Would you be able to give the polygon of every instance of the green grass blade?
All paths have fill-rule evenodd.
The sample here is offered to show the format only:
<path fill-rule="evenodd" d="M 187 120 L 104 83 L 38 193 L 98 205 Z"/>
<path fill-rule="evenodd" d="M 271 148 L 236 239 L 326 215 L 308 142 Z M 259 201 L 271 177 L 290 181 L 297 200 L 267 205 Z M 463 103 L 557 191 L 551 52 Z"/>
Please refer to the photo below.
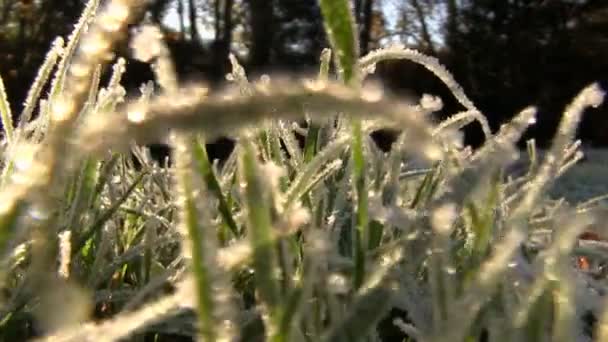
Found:
<path fill-rule="evenodd" d="M 199 328 L 202 340 L 210 342 L 216 340 L 215 323 L 213 317 L 213 310 L 214 302 L 211 297 L 212 293 L 211 280 L 212 275 L 204 260 L 208 258 L 206 254 L 214 251 L 206 251 L 203 245 L 205 239 L 216 238 L 213 236 L 204 236 L 205 227 L 201 227 L 202 219 L 200 211 L 196 202 L 198 200 L 193 196 L 194 190 L 190 178 L 191 174 L 186 170 L 182 170 L 178 176 L 180 187 L 181 196 L 182 223 L 185 227 L 188 234 L 189 242 L 192 256 L 191 259 L 193 272 L 195 280 L 197 302 L 196 307 L 199 323 Z"/>
<path fill-rule="evenodd" d="M 219 183 L 213 170 L 207 154 L 206 148 L 202 139 L 198 139 L 196 143 L 193 147 L 193 155 L 198 169 L 206 183 L 208 190 L 213 193 L 219 202 L 219 210 L 224 222 L 229 228 L 234 237 L 239 236 L 238 227 L 232 213 L 232 211 L 223 193 Z"/>
<path fill-rule="evenodd" d="M 269 307 L 272 324 L 277 324 L 277 311 L 280 304 L 279 282 L 276 276 L 277 258 L 273 237 L 270 207 L 269 195 L 263 188 L 258 167 L 258 162 L 251 141 L 243 141 L 240 169 L 241 173 L 241 181 L 245 183 L 245 195 L 249 226 L 248 233 L 253 250 L 253 261 L 256 283 L 262 301 Z"/>
<path fill-rule="evenodd" d="M 354 17 L 348 1 L 344 0 L 321 0 L 320 3 L 327 34 L 335 52 L 335 60 L 342 79 L 348 85 L 359 87 L 358 80 L 359 71 L 357 61 L 359 50 Z M 357 220 L 354 243 L 356 265 L 354 275 L 354 285 L 357 289 L 363 284 L 365 275 L 365 255 L 369 242 L 369 230 L 368 197 L 365 174 L 366 165 L 364 157 L 363 135 L 361 121 L 354 120 L 351 127 L 352 137 L 353 180 L 357 204 L 356 216 Z"/>
<path fill-rule="evenodd" d="M 335 59 L 341 77 L 346 83 L 350 83 L 356 80 L 358 72 L 357 67 L 357 61 L 359 50 L 357 35 L 357 31 L 353 14 L 348 0 L 320 0 L 320 6 L 324 20 L 325 28 L 334 51 Z"/>

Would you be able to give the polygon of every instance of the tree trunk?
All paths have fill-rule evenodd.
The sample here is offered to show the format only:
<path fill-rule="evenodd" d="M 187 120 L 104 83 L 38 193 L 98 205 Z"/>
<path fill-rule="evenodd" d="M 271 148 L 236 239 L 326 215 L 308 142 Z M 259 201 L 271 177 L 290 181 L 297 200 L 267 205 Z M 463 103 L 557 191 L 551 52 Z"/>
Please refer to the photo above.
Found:
<path fill-rule="evenodd" d="M 456 0 L 447 0 L 447 11 L 448 17 L 446 23 L 446 31 L 445 35 L 448 46 L 454 43 L 454 39 L 457 35 L 458 31 L 458 9 Z"/>
<path fill-rule="evenodd" d="M 200 37 L 196 23 L 197 19 L 197 13 L 195 0 L 188 0 L 189 10 L 190 35 L 191 39 L 195 41 L 199 41 Z"/>
<path fill-rule="evenodd" d="M 222 36 L 221 27 L 221 17 L 220 2 L 223 0 L 215 0 L 214 3 L 214 17 L 215 21 L 214 23 L 214 27 L 215 33 L 214 31 L 215 36 L 215 40 L 218 41 L 220 40 Z"/>
<path fill-rule="evenodd" d="M 252 68 L 264 68 L 269 64 L 270 60 L 273 40 L 274 36 L 273 34 L 274 30 L 273 25 L 274 21 L 273 10 L 274 1 L 270 0 L 248 0 L 250 5 L 251 13 L 251 21 L 252 45 L 250 50 L 249 63 Z"/>
<path fill-rule="evenodd" d="M 226 73 L 226 68 L 232 40 L 232 29 L 233 31 L 232 14 L 233 0 L 225 0 L 224 5 L 221 11 L 221 25 L 218 25 L 219 33 L 216 33 L 216 39 L 213 53 L 215 58 L 214 63 L 216 69 L 219 74 L 220 78 Z M 220 17 L 217 18 L 219 21 Z"/>
<path fill-rule="evenodd" d="M 355 19 L 357 23 L 357 24 L 361 24 L 362 5 L 362 1 L 366 1 L 364 0 L 354 0 L 354 9 Z"/>
<path fill-rule="evenodd" d="M 223 20 L 222 39 L 227 44 L 228 50 L 231 43 L 233 25 L 232 20 L 232 14 L 233 0 L 224 0 L 223 16 Z"/>
<path fill-rule="evenodd" d="M 426 19 L 424 12 L 418 0 L 412 0 L 412 5 L 414 8 L 419 21 L 421 26 L 422 39 L 427 48 L 431 54 L 435 54 L 435 48 L 431 38 Z"/>
<path fill-rule="evenodd" d="M 371 38 L 371 33 L 373 14 L 373 0 L 365 0 L 364 6 L 362 10 L 361 19 L 360 44 L 361 54 L 366 54 L 369 50 L 369 46 Z"/>
<path fill-rule="evenodd" d="M 178 0 L 177 7 L 179 22 L 180 31 L 182 35 L 185 35 L 185 28 L 184 9 L 184 5 L 183 0 Z"/>

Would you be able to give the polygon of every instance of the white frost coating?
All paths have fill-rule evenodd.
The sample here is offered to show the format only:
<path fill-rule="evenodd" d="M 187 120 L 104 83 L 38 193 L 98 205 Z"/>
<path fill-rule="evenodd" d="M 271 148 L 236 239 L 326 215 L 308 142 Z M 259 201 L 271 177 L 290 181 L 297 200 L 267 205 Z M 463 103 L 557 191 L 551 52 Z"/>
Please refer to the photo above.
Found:
<path fill-rule="evenodd" d="M 537 111 L 535 107 L 527 107 L 515 116 L 509 123 L 502 125 L 497 134 L 473 155 L 473 160 L 482 160 L 487 157 L 492 153 L 502 153 L 511 149 L 513 145 L 517 143 L 525 131 L 535 120 Z"/>
<path fill-rule="evenodd" d="M 541 165 L 538 173 L 530 183 L 529 191 L 525 195 L 519 206 L 514 210 L 518 214 L 522 214 L 530 210 L 548 184 L 549 184 L 558 173 L 560 167 L 563 162 L 564 152 L 572 141 L 583 113 L 589 107 L 597 107 L 603 102 L 604 96 L 604 92 L 597 83 L 593 83 L 582 90 L 567 107 L 559 126 L 551 148 L 545 159 Z"/>

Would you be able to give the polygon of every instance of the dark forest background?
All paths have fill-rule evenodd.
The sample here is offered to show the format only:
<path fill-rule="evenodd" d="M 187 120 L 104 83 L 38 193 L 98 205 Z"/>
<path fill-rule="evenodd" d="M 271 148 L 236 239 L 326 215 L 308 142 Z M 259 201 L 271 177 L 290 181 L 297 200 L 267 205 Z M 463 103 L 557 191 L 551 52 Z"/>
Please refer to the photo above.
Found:
<path fill-rule="evenodd" d="M 360 27 L 361 54 L 393 42 L 399 42 L 437 57 L 452 71 L 467 93 L 489 119 L 494 130 L 525 106 L 532 104 L 539 107 L 538 123 L 527 133 L 526 138 L 535 137 L 541 146 L 549 142 L 565 106 L 582 87 L 594 81 L 600 81 L 604 88 L 608 88 L 608 0 L 353 0 L 353 8 Z M 146 18 L 161 25 L 182 79 L 204 79 L 216 84 L 224 80 L 225 73 L 229 71 L 228 54 L 234 52 L 252 75 L 275 71 L 310 71 L 315 70 L 322 47 L 327 47 L 317 0 L 151 0 L 145 14 Z M 84 0 L 0 0 L 0 70 L 15 113 L 19 113 L 20 106 L 40 64 L 53 39 L 59 35 L 67 37 L 81 12 Z M 375 73 L 393 93 L 420 96 L 423 92 L 440 95 L 446 105 L 440 116 L 451 114 L 460 109 L 444 87 L 428 72 L 404 60 L 380 64 Z M 588 112 L 578 134 L 588 146 L 608 146 L 608 105 Z M 129 91 L 135 91 L 142 82 L 152 78 L 149 66 L 130 59 L 126 43 L 116 54 L 128 59 L 127 73 L 123 83 Z M 476 146 L 481 141 L 480 130 L 472 124 L 467 130 L 467 142 Z"/>

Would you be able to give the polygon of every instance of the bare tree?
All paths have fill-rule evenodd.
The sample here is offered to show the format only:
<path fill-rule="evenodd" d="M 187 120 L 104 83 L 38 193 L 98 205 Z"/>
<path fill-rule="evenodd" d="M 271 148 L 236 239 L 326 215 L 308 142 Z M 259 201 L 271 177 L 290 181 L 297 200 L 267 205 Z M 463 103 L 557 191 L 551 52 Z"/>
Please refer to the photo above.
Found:
<path fill-rule="evenodd" d="M 430 53 L 435 54 L 436 51 L 428 27 L 426 15 L 424 10 L 419 0 L 411 0 L 411 4 L 414 9 L 419 22 L 421 34 L 421 38 L 424 45 L 426 49 L 428 49 Z"/>
<path fill-rule="evenodd" d="M 200 39 L 200 35 L 198 31 L 197 22 L 197 4 L 195 0 L 188 0 L 188 4 L 190 29 L 190 36 L 192 40 L 198 40 Z"/>

